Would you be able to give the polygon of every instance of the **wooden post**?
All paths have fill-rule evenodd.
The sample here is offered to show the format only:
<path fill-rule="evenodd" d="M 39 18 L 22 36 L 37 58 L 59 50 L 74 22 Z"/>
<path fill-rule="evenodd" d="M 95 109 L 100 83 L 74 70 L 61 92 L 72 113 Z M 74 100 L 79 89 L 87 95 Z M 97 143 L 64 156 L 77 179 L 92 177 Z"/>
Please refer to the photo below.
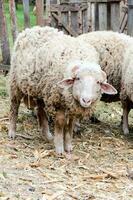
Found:
<path fill-rule="evenodd" d="M 127 34 L 133 36 L 133 0 L 128 0 L 128 17 L 127 30 Z"/>
<path fill-rule="evenodd" d="M 84 33 L 88 32 L 89 28 L 89 12 L 88 14 L 89 6 L 89 2 L 88 4 L 87 0 L 86 1 L 84 0 L 84 4 L 86 4 L 87 8 L 88 9 L 84 9 L 82 12 L 82 32 Z"/>
<path fill-rule="evenodd" d="M 15 41 L 18 34 L 17 27 L 16 16 L 16 12 L 15 1 L 13 0 L 9 0 L 10 15 L 11 17 L 11 27 L 12 31 L 13 41 Z"/>
<path fill-rule="evenodd" d="M 36 11 L 37 15 L 36 13 L 37 21 L 37 25 L 44 26 L 44 20 L 43 15 L 44 17 L 44 0 L 36 0 L 36 9 L 37 13 Z"/>
<path fill-rule="evenodd" d="M 99 9 L 97 1 L 94 5 L 94 17 L 95 21 L 94 26 L 95 24 L 95 30 L 99 30 Z"/>
<path fill-rule="evenodd" d="M 120 16 L 120 0 L 90 0 L 94 5 L 94 2 L 97 6 L 97 8 L 95 8 L 95 19 L 93 23 L 94 25 L 95 23 L 95 30 L 108 30 L 112 29 L 113 31 L 117 31 L 119 30 Z M 93 16 L 94 18 L 94 13 Z"/>
<path fill-rule="evenodd" d="M 30 27 L 30 22 L 29 9 L 29 0 L 23 0 L 23 4 L 24 14 L 24 24 L 25 28 Z"/>
<path fill-rule="evenodd" d="M 1 48 L 2 52 L 3 64 L 8 65 L 10 64 L 10 52 L 9 43 L 7 31 L 6 20 L 4 14 L 4 5 L 3 7 L 4 1 L 2 0 L 0 0 L 0 36 Z"/>
<path fill-rule="evenodd" d="M 107 3 L 99 3 L 99 30 L 107 30 Z"/>
<path fill-rule="evenodd" d="M 56 19 L 53 17 L 51 19 L 51 26 L 54 27 L 58 28 L 58 24 Z M 55 4 L 57 4 L 57 0 L 50 0 L 50 5 Z"/>
<path fill-rule="evenodd" d="M 118 2 L 114 2 L 114 4 L 112 1 L 111 8 L 111 29 L 114 31 L 119 31 L 120 21 L 120 5 L 119 0 Z"/>
<path fill-rule="evenodd" d="M 77 12 L 71 12 L 71 27 L 77 34 L 78 36 L 79 26 L 79 19 L 78 21 L 79 17 L 79 13 Z M 69 0 L 70 3 L 75 3 L 79 2 L 79 0 L 75 1 L 77 0 Z"/>
<path fill-rule="evenodd" d="M 46 4 L 44 5 L 46 5 L 45 10 L 45 15 L 44 20 L 45 18 L 44 22 L 44 25 L 50 25 L 50 19 L 51 15 L 50 10 L 50 0 L 46 0 Z"/>

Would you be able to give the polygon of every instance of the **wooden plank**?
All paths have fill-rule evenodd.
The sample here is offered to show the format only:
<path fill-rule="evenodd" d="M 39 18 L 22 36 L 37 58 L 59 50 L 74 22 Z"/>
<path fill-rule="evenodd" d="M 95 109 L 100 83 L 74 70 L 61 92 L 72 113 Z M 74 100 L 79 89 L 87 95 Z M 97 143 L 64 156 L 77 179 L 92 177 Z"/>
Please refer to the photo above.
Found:
<path fill-rule="evenodd" d="M 118 3 L 112 3 L 111 6 L 111 30 L 115 31 L 119 31 L 120 19 L 120 4 Z"/>
<path fill-rule="evenodd" d="M 18 33 L 17 26 L 16 11 L 15 1 L 13 0 L 9 0 L 9 7 L 11 19 L 11 27 L 13 39 L 13 41 L 15 41 L 17 37 Z"/>
<path fill-rule="evenodd" d="M 99 3 L 99 30 L 107 30 L 107 4 L 105 3 Z"/>
<path fill-rule="evenodd" d="M 46 0 L 46 2 L 45 6 L 46 4 L 45 11 L 44 24 L 45 25 L 50 25 L 51 18 L 50 7 L 50 0 Z"/>
<path fill-rule="evenodd" d="M 107 30 L 111 30 L 111 3 L 109 3 L 111 2 L 107 3 Z"/>
<path fill-rule="evenodd" d="M 89 32 L 92 31 L 91 17 L 91 3 L 89 1 L 88 6 L 88 10 L 87 8 L 88 12 L 88 21 L 89 29 L 88 30 Z"/>
<path fill-rule="evenodd" d="M 103 3 L 114 2 L 120 2 L 122 0 L 89 0 L 89 2 L 95 3 L 95 2 L 99 3 Z"/>
<path fill-rule="evenodd" d="M 78 33 L 76 35 L 80 34 L 79 33 L 79 19 L 78 21 L 79 15 L 78 14 L 80 13 L 76 12 L 71 12 L 70 16 L 71 20 L 71 29 L 74 30 L 75 33 Z"/>
<path fill-rule="evenodd" d="M 99 30 L 99 6 L 97 2 L 95 4 L 95 8 L 94 12 L 95 12 L 94 16 L 95 24 L 95 31 Z"/>
<path fill-rule="evenodd" d="M 7 29 L 6 21 L 4 13 L 4 1 L 2 0 L 0 0 L 0 34 L 1 50 L 2 52 L 3 64 L 9 65 L 10 63 L 10 53 L 9 42 L 8 38 Z"/>
<path fill-rule="evenodd" d="M 79 6 L 81 5 L 69 5 L 71 4 L 67 5 L 58 5 L 54 4 L 56 5 L 52 4 L 50 7 L 50 10 L 53 12 L 59 12 L 57 11 L 64 12 L 75 11 L 79 11 L 81 7 Z"/>
<path fill-rule="evenodd" d="M 73 30 L 68 26 L 66 26 L 63 22 L 62 24 L 63 28 L 65 28 L 68 33 L 74 36 L 78 36 L 78 33 Z M 55 19 L 59 21 L 60 20 L 57 14 L 53 13 L 52 14 L 52 15 Z"/>
<path fill-rule="evenodd" d="M 57 4 L 57 0 L 50 0 L 50 4 Z"/>
<path fill-rule="evenodd" d="M 83 33 L 87 33 L 89 28 L 89 24 L 88 15 L 88 10 L 86 9 L 87 10 L 83 10 L 82 13 L 82 29 Z"/>
<path fill-rule="evenodd" d="M 24 14 L 24 24 L 25 28 L 30 27 L 30 22 L 29 9 L 29 0 L 23 0 L 23 4 Z"/>
<path fill-rule="evenodd" d="M 127 19 L 128 17 L 126 12 L 123 18 L 123 21 L 120 28 L 119 32 L 122 33 L 123 33 L 126 28 L 127 24 Z"/>
<path fill-rule="evenodd" d="M 128 0 L 128 16 L 127 29 L 127 34 L 133 36 L 133 0 Z"/>
<path fill-rule="evenodd" d="M 95 31 L 95 3 L 92 3 L 91 6 L 91 30 L 94 31 Z"/>
<path fill-rule="evenodd" d="M 69 12 L 61 12 L 61 23 L 65 25 L 65 26 L 69 26 Z M 64 32 L 67 34 L 68 33 L 64 28 Z"/>
<path fill-rule="evenodd" d="M 54 27 L 58 28 L 58 20 L 54 17 L 53 16 L 51 11 L 51 26 Z M 50 12 L 51 10 L 51 5 L 57 5 L 57 0 L 50 0 Z M 58 14 L 58 11 L 57 12 Z M 59 19 L 59 21 L 60 21 L 60 20 Z"/>
<path fill-rule="evenodd" d="M 44 26 L 44 17 L 43 19 L 44 11 L 44 1 L 42 0 L 36 0 L 36 11 L 37 15 L 36 13 L 36 18 L 37 22 L 36 20 L 37 25 L 42 26 Z"/>

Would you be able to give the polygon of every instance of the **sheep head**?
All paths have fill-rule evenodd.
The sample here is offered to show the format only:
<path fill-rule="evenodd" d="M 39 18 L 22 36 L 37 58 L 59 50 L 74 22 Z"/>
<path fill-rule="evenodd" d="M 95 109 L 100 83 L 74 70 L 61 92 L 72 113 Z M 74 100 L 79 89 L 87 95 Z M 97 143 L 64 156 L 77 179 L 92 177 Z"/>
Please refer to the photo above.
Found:
<path fill-rule="evenodd" d="M 66 74 L 68 75 L 69 73 L 69 78 L 66 78 L 61 81 L 58 83 L 59 87 L 64 88 L 62 89 L 67 89 L 71 87 L 72 87 L 72 92 L 74 99 L 78 101 L 79 102 L 81 106 L 86 108 L 90 106 L 98 100 L 100 99 L 102 93 L 111 94 L 116 94 L 117 92 L 115 88 L 111 85 L 107 83 L 106 76 L 105 72 L 101 70 L 100 66 L 98 64 L 94 63 L 80 61 L 79 60 L 77 64 L 74 63 L 68 66 L 68 68 L 66 68 L 67 72 Z"/>

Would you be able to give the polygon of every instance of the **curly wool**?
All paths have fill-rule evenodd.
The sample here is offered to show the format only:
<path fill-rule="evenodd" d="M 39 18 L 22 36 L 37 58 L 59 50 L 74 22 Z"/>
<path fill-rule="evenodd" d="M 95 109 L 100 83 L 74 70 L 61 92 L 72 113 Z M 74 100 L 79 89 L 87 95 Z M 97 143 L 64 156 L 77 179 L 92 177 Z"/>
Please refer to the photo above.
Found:
<path fill-rule="evenodd" d="M 15 45 L 12 57 L 10 75 L 10 83 L 13 87 L 15 91 L 10 91 L 17 94 L 19 89 L 24 95 L 31 96 L 37 98 L 43 98 L 45 103 L 45 108 L 48 114 L 52 115 L 54 117 L 58 109 L 62 109 L 66 111 L 69 115 L 79 115 L 77 116 L 86 115 L 90 115 L 93 109 L 93 107 L 86 109 L 81 107 L 77 101 L 73 98 L 71 90 L 67 90 L 62 95 L 59 88 L 57 84 L 60 81 L 65 77 L 66 71 L 68 64 L 77 60 L 83 60 L 87 62 L 98 63 L 99 61 L 98 53 L 96 52 L 94 47 L 89 44 L 86 44 L 80 40 L 69 36 L 64 35 L 62 32 L 59 32 L 55 29 L 48 27 L 43 28 L 39 27 L 35 27 L 31 29 L 27 29 L 20 34 L 17 39 Z"/>
<path fill-rule="evenodd" d="M 122 84 L 120 96 L 122 100 L 126 100 L 127 98 L 131 101 L 133 102 L 133 40 L 132 38 L 132 43 L 130 40 L 130 44 L 125 53 L 125 57 L 123 66 L 122 71 Z"/>

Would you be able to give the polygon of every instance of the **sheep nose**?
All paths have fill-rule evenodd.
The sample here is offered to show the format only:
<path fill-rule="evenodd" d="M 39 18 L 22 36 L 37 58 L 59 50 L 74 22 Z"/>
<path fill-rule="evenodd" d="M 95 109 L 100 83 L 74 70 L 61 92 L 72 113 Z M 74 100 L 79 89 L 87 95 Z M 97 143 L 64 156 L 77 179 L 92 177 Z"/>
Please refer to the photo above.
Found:
<path fill-rule="evenodd" d="M 85 103 L 90 103 L 91 101 L 91 100 L 83 98 L 82 97 L 82 101 Z"/>

